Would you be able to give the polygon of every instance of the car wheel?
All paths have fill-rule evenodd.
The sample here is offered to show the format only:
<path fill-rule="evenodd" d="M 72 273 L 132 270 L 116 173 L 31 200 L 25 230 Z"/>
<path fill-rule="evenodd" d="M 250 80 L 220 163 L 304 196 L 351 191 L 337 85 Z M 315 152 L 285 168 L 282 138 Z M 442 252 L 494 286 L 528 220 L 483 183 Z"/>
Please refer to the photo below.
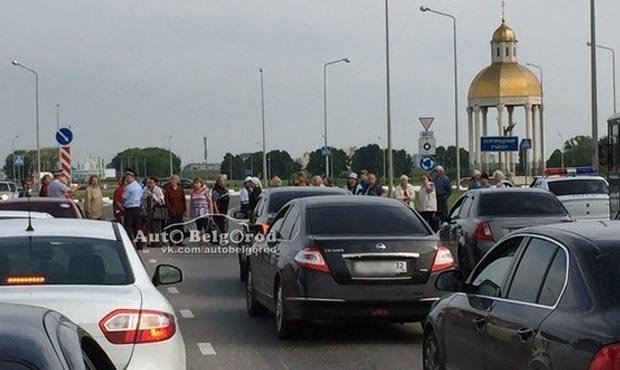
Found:
<path fill-rule="evenodd" d="M 256 298 L 255 290 L 253 285 L 254 281 L 252 272 L 249 266 L 247 268 L 247 273 L 245 281 L 246 293 L 246 306 L 248 314 L 253 317 L 260 316 L 265 313 L 265 307 L 258 302 Z"/>
<path fill-rule="evenodd" d="M 296 324 L 289 319 L 290 313 L 285 299 L 286 297 L 284 290 L 280 284 L 278 284 L 275 290 L 276 291 L 275 304 L 275 323 L 277 335 L 279 339 L 292 339 L 296 331 Z"/>
<path fill-rule="evenodd" d="M 423 349 L 423 370 L 445 370 L 445 366 L 443 357 L 439 349 L 438 342 L 435 333 L 432 331 L 426 335 L 424 342 Z"/>
<path fill-rule="evenodd" d="M 247 260 L 246 262 L 244 256 L 240 255 L 239 256 L 239 264 L 240 272 L 239 277 L 241 282 L 246 282 L 247 276 Z"/>

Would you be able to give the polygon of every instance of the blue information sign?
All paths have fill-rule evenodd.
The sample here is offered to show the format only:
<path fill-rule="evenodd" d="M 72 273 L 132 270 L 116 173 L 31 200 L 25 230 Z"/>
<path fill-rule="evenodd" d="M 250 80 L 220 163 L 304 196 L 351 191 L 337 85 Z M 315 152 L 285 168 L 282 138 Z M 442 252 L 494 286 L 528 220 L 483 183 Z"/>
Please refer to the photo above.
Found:
<path fill-rule="evenodd" d="M 532 147 L 532 140 L 528 138 L 523 138 L 525 139 L 522 139 L 520 147 L 522 148 L 520 149 L 531 149 Z"/>
<path fill-rule="evenodd" d="M 518 151 L 519 147 L 519 138 L 515 136 L 499 136 L 495 137 L 481 137 L 481 152 L 511 152 Z"/>
<path fill-rule="evenodd" d="M 419 165 L 422 170 L 427 171 L 432 171 L 436 166 L 436 161 L 434 156 L 424 156 L 420 158 L 420 162 Z"/>
<path fill-rule="evenodd" d="M 73 135 L 72 131 L 68 128 L 60 128 L 56 133 L 56 140 L 60 145 L 65 146 L 69 145 L 72 141 L 73 139 Z"/>

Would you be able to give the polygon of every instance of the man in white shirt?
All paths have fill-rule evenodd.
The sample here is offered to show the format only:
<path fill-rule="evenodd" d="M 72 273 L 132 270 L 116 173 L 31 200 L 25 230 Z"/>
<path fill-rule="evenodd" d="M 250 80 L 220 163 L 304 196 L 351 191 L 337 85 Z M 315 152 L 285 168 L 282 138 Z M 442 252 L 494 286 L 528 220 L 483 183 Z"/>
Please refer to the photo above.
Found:
<path fill-rule="evenodd" d="M 58 170 L 54 172 L 54 179 L 48 187 L 47 192 L 47 196 L 51 198 L 67 198 L 67 194 L 71 189 L 66 185 L 67 179 L 63 174 L 62 170 Z"/>

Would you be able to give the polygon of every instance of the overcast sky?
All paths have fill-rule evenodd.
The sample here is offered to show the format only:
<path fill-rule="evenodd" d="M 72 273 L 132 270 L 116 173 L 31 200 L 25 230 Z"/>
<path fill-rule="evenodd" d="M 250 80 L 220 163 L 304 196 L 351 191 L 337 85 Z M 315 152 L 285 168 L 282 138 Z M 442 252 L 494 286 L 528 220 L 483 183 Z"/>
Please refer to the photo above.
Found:
<path fill-rule="evenodd" d="M 209 137 L 209 162 L 220 161 L 226 152 L 257 151 L 261 140 L 259 67 L 264 68 L 268 149 L 286 149 L 295 156 L 323 145 L 322 67 L 325 62 L 344 57 L 352 58 L 352 63 L 329 66 L 329 143 L 338 147 L 365 145 L 386 137 L 384 1 L 380 0 L 127 0 L 86 1 L 82 0 L 3 0 L 0 24 L 0 127 L 2 132 L 1 158 L 9 153 L 11 138 L 18 134 L 17 148 L 35 147 L 34 82 L 30 74 L 9 64 L 13 58 L 40 72 L 41 146 L 53 146 L 57 103 L 61 105 L 62 122 L 75 130 L 74 157 L 83 158 L 92 155 L 111 159 L 114 154 L 130 146 L 168 146 L 168 136 L 173 135 L 173 150 L 180 154 L 184 163 L 203 160 L 202 136 Z M 434 128 L 439 145 L 454 145 L 451 25 L 449 19 L 418 11 L 420 4 L 457 15 L 459 24 L 461 143 L 466 145 L 466 92 L 475 74 L 490 63 L 490 37 L 501 21 L 501 0 L 390 0 L 390 16 L 394 146 L 415 154 L 420 127 L 418 116 L 436 116 Z M 520 63 L 532 62 L 545 67 L 547 152 L 560 145 L 559 132 L 567 139 L 578 134 L 590 134 L 590 77 L 588 48 L 589 28 L 589 2 L 581 0 L 507 0 L 507 22 L 517 33 Z M 598 42 L 620 49 L 619 20 L 620 2 L 616 0 L 598 0 Z M 612 112 L 611 59 L 608 53 L 599 53 L 600 133 L 605 133 L 605 120 Z M 523 126 L 522 114 L 515 118 Z"/>

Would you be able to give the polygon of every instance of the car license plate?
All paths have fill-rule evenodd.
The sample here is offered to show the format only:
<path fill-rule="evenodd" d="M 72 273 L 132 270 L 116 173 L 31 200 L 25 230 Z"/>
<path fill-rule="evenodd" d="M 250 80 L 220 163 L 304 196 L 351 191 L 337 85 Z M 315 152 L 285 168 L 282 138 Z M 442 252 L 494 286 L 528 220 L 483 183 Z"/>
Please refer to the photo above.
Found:
<path fill-rule="evenodd" d="M 395 276 L 397 275 L 406 274 L 408 270 L 406 261 L 358 261 L 353 264 L 353 271 L 355 275 L 360 276 Z"/>

